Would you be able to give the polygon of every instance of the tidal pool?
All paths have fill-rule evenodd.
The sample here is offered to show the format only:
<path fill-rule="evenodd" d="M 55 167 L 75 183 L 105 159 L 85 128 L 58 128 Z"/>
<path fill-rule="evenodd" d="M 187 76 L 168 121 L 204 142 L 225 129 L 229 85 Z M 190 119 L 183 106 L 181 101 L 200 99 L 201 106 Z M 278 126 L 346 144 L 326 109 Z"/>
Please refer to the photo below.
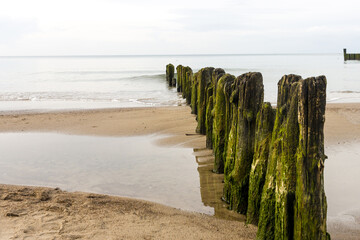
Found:
<path fill-rule="evenodd" d="M 156 135 L 129 137 L 103 137 L 70 135 L 54 133 L 0 133 L 0 183 L 9 184 L 58 187 L 64 190 L 90 192 L 130 197 L 149 200 L 185 210 L 208 214 L 227 219 L 245 220 L 244 216 L 227 210 L 227 205 L 221 201 L 223 186 L 223 174 L 212 174 L 213 158 L 211 150 L 160 146 L 155 142 L 166 136 Z M 343 143 L 338 146 L 326 147 L 325 152 L 328 157 L 325 163 L 325 187 L 328 205 L 328 230 L 335 239 L 356 239 L 360 234 L 360 191 L 358 187 L 360 180 L 360 154 L 359 143 Z"/>
<path fill-rule="evenodd" d="M 0 138 L 0 182 L 6 184 L 27 185 L 57 187 L 69 191 L 82 191 L 131 197 L 153 201 L 177 208 L 209 214 L 214 214 L 213 208 L 203 204 L 200 192 L 199 172 L 197 170 L 197 164 L 191 148 L 157 146 L 155 141 L 165 136 L 151 135 L 147 136 L 125 137 L 105 137 L 69 135 L 53 133 L 1 133 Z"/>

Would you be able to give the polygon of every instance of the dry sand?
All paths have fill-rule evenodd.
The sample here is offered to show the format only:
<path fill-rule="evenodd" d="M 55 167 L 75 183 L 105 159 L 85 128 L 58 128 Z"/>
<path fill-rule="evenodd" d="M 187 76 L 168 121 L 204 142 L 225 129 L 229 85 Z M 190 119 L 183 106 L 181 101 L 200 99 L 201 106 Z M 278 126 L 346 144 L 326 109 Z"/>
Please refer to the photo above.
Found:
<path fill-rule="evenodd" d="M 254 239 L 256 234 L 256 226 L 247 226 L 242 222 L 223 220 L 212 217 L 194 213 L 190 213 L 157 204 L 139 200 L 82 193 L 70 193 L 55 189 L 0 185 L 0 239 L 173 239 Z M 3 113 L 0 117 L 0 132 L 58 132 L 71 134 L 109 136 L 127 136 L 151 134 L 170 135 L 158 142 L 163 145 L 181 145 L 194 148 L 205 148 L 205 137 L 195 134 L 196 121 L 195 116 L 190 114 L 190 108 L 186 106 L 180 107 L 117 109 L 40 113 Z M 326 145 L 335 145 L 347 142 L 360 140 L 360 104 L 328 104 L 326 115 L 325 134 Z"/>
<path fill-rule="evenodd" d="M 335 144 L 340 144 L 345 142 L 356 141 L 360 140 L 360 103 L 350 103 L 342 104 L 327 104 L 325 126 L 325 145 L 329 146 Z"/>

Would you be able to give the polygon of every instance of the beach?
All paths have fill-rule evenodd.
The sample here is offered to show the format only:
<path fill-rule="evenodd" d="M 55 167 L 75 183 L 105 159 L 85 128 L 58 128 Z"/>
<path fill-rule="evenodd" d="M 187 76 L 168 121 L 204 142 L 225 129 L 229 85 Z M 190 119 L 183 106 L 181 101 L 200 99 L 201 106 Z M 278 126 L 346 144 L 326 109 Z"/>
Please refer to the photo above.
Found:
<path fill-rule="evenodd" d="M 85 193 L 71 193 L 62 191 L 58 189 L 18 186 L 0 185 L 1 200 L 0 215 L 7 216 L 0 219 L 1 225 L 0 236 L 4 239 L 30 237 L 34 239 L 47 239 L 51 238 L 68 239 L 82 238 L 87 239 L 188 239 L 217 239 L 221 238 L 232 239 L 253 239 L 256 234 L 256 226 L 245 226 L 244 222 L 229 221 L 202 214 L 183 211 L 158 204 L 140 200 Z M 149 134 L 155 134 L 168 135 L 156 143 L 163 146 L 176 145 L 197 148 L 205 148 L 205 136 L 195 134 L 196 123 L 195 116 L 190 113 L 190 107 L 184 106 L 182 107 L 146 108 L 94 110 L 32 114 L 6 114 L 1 116 L 1 132 L 12 132 L 26 131 L 35 132 L 60 132 L 68 134 L 96 135 L 105 136 L 129 136 Z M 44 200 L 43 195 L 48 196 Z"/>
<path fill-rule="evenodd" d="M 360 53 L 357 41 L 360 2 L 354 0 L 335 2 L 324 8 L 324 2 L 280 2 L 204 1 L 173 2 L 111 1 L 18 1 L 3 1 L 0 12 L 0 95 L 0 239 L 255 239 L 293 239 L 360 240 Z"/>
<path fill-rule="evenodd" d="M 0 235 L 2 239 L 21 239 L 27 237 L 35 239 L 76 239 L 80 238 L 93 239 L 196 239 L 254 239 L 256 235 L 256 227 L 251 225 L 245 225 L 244 222 L 221 219 L 213 216 L 185 211 L 146 201 L 119 197 L 78 192 L 67 192 L 57 188 L 47 188 L 24 186 L 0 185 L 1 198 L 0 203 L 0 222 L 1 226 Z M 186 148 L 205 149 L 205 136 L 195 134 L 196 122 L 195 115 L 191 115 L 189 106 L 179 106 L 178 107 L 132 108 L 60 111 L 37 113 L 17 113 L 13 112 L 3 113 L 0 117 L 0 129 L 2 133 L 13 132 L 62 133 L 72 135 L 107 136 L 116 137 L 149 135 L 153 134 L 162 136 L 155 141 L 157 145 L 164 147 L 174 146 Z M 360 141 L 360 104 L 339 103 L 327 105 L 325 126 L 325 152 L 355 144 Z M 332 210 L 333 195 L 327 190 L 341 186 L 327 186 L 327 180 L 331 185 L 334 181 L 328 180 L 325 174 L 325 185 L 329 202 L 328 207 L 331 211 L 328 226 L 333 239 L 356 239 L 359 229 L 359 224 L 356 219 L 358 214 L 351 226 L 348 222 L 341 222 L 337 217 L 341 213 L 341 209 Z M 221 178 L 217 178 L 217 186 L 222 186 Z M 221 216 L 228 211 L 223 207 Z M 331 155 L 327 161 L 332 161 Z"/>
<path fill-rule="evenodd" d="M 0 233 L 1 239 L 132 239 L 254 239 L 257 229 L 253 226 L 245 226 L 243 222 L 228 221 L 201 214 L 191 213 L 153 203 L 140 200 L 85 193 L 70 193 L 55 189 L 32 187 L 24 187 L 0 185 L 1 201 L 1 216 L 0 220 L 1 228 Z"/>

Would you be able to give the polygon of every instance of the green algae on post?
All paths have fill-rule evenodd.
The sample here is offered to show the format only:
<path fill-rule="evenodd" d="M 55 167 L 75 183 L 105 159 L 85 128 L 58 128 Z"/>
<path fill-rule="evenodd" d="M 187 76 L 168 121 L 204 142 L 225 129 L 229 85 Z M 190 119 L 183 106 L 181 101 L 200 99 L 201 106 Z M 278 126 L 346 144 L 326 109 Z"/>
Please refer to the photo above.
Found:
<path fill-rule="evenodd" d="M 215 156 L 214 167 L 214 172 L 219 173 L 223 173 L 224 169 L 224 162 L 225 144 L 227 140 L 226 135 L 226 129 L 228 118 L 227 120 L 226 107 L 227 103 L 226 101 L 224 88 L 226 83 L 231 84 L 234 82 L 235 78 L 234 76 L 229 74 L 224 74 L 219 80 L 217 84 L 217 90 L 215 103 L 214 110 L 213 136 L 213 147 Z"/>
<path fill-rule="evenodd" d="M 223 201 L 229 202 L 231 195 L 231 184 L 229 180 L 230 178 L 230 173 L 233 171 L 235 162 L 236 155 L 237 141 L 238 113 L 239 93 L 240 81 L 237 77 L 233 83 L 232 82 L 231 89 L 231 94 L 229 98 L 229 110 L 230 114 L 229 121 L 230 128 L 227 139 L 226 150 L 224 160 L 225 160 L 224 167 L 224 180 Z"/>
<path fill-rule="evenodd" d="M 176 68 L 177 76 L 177 92 L 181 92 L 183 91 L 182 86 L 182 70 L 183 66 L 182 65 L 178 65 Z"/>
<path fill-rule="evenodd" d="M 268 161 L 271 136 L 274 124 L 275 115 L 275 111 L 269 102 L 263 104 L 261 109 L 257 116 L 256 123 L 254 156 L 251 168 L 249 183 L 249 188 L 248 207 L 246 216 L 247 218 L 247 223 L 256 224 L 258 223 L 260 206 L 262 192 L 265 181 L 266 172 Z"/>
<path fill-rule="evenodd" d="M 187 68 L 189 67 L 186 67 L 182 66 L 181 73 L 181 77 L 182 95 L 183 98 L 186 98 L 187 91 L 186 86 L 186 82 Z"/>
<path fill-rule="evenodd" d="M 197 100 L 197 96 L 198 80 L 198 73 L 197 71 L 194 75 L 193 73 L 191 88 L 191 104 L 190 104 L 192 112 L 191 110 L 192 115 L 193 114 L 197 114 L 197 104 L 198 106 Z"/>
<path fill-rule="evenodd" d="M 293 212 L 294 190 L 294 181 L 295 175 L 294 170 L 294 156 L 297 145 L 295 136 L 298 132 L 298 128 L 294 122 L 294 117 L 296 117 L 297 109 L 295 105 L 297 100 L 297 95 L 296 90 L 301 77 L 296 75 L 284 75 L 278 84 L 278 94 L 276 115 L 272 135 L 270 146 L 270 152 L 264 187 L 263 188 L 262 196 L 260 206 L 260 212 L 257 235 L 259 239 L 283 239 L 283 237 L 291 235 L 293 219 L 288 215 Z M 296 145 L 290 148 L 288 141 Z M 285 226 L 288 231 L 284 231 Z M 285 169 L 289 166 L 289 170 Z M 290 204 L 285 205 L 284 203 Z M 285 182 L 287 180 L 290 182 Z"/>
<path fill-rule="evenodd" d="M 207 98 L 206 115 L 206 120 L 205 124 L 206 132 L 206 147 L 210 149 L 214 148 L 213 147 L 213 138 L 212 140 L 213 132 L 213 110 L 214 106 L 213 101 L 213 89 L 215 89 L 211 86 L 212 87 L 207 88 L 207 95 L 206 100 Z"/>
<path fill-rule="evenodd" d="M 219 80 L 225 73 L 225 71 L 221 68 L 215 68 L 212 75 L 212 83 L 211 83 L 214 88 L 213 92 L 214 94 L 214 98 L 213 96 L 214 101 L 214 105 L 215 103 L 216 98 L 217 84 Z"/>
<path fill-rule="evenodd" d="M 192 113 L 197 114 L 197 133 L 206 134 L 206 142 L 207 148 L 213 148 L 215 159 L 213 171 L 217 173 L 224 173 L 224 180 L 223 199 L 230 204 L 230 209 L 247 215 L 247 223 L 258 224 L 257 239 L 329 239 L 330 235 L 326 231 L 326 214 L 327 208 L 324 187 L 324 178 L 323 171 L 325 158 L 324 151 L 324 135 L 323 131 L 326 99 L 326 78 L 322 76 L 304 80 L 298 75 L 284 75 L 278 84 L 278 90 L 277 109 L 273 109 L 270 103 L 263 103 L 263 82 L 261 73 L 246 73 L 236 78 L 220 69 L 203 68 L 193 75 L 191 68 L 179 65 L 177 69 L 178 83 L 178 89 L 191 107 Z"/>
<path fill-rule="evenodd" d="M 173 87 L 176 86 L 176 81 L 174 77 L 174 65 L 170 64 L 169 64 L 167 65 L 166 66 L 166 80 L 168 83 L 169 87 Z"/>
<path fill-rule="evenodd" d="M 192 69 L 191 68 L 187 66 L 185 67 L 181 65 L 179 65 L 176 67 L 177 73 L 177 91 L 182 93 L 182 97 L 187 99 L 186 100 L 187 104 L 190 104 L 191 102 L 191 92 L 192 94 L 191 87 L 193 86 L 191 86 L 193 75 Z"/>
<path fill-rule="evenodd" d="M 206 128 L 205 124 L 206 118 L 206 90 L 208 86 L 208 85 L 211 81 L 212 71 L 213 73 L 214 68 L 209 67 L 201 69 L 198 73 L 197 82 L 198 82 L 197 97 L 197 117 L 198 125 L 196 130 L 197 132 L 202 134 L 206 134 Z"/>
<path fill-rule="evenodd" d="M 185 78 L 184 82 L 185 86 L 185 96 L 187 104 L 190 104 L 191 102 L 191 94 L 192 92 L 191 85 L 193 81 L 193 72 L 191 68 L 189 67 L 185 67 L 184 72 L 185 70 Z"/>
<path fill-rule="evenodd" d="M 296 172 L 297 176 L 296 183 L 296 196 L 295 220 L 294 239 L 325 239 L 330 238 L 326 231 L 326 220 L 327 206 L 324 188 L 324 162 L 326 158 L 324 151 L 324 127 L 325 117 L 326 95 L 326 80 L 325 76 L 315 77 L 306 79 L 300 83 L 299 90 L 299 112 L 298 116 L 299 128 L 299 145 L 297 150 L 296 167 Z"/>
<path fill-rule="evenodd" d="M 260 216 L 257 235 L 257 239 L 325 239 L 330 238 L 326 231 L 326 199 L 324 191 L 323 174 L 324 158 L 324 137 L 323 133 L 326 96 L 326 80 L 324 76 L 302 80 L 300 76 L 294 75 L 287 75 L 280 80 L 278 86 L 278 104 L 275 122 L 271 141 L 269 162 L 260 207 Z"/>
<path fill-rule="evenodd" d="M 231 190 L 228 200 L 232 209 L 242 214 L 246 214 L 248 201 L 249 179 L 254 150 L 255 138 L 256 116 L 259 111 L 263 101 L 263 81 L 261 73 L 255 72 L 253 73 L 247 73 L 240 76 L 238 78 L 240 82 L 239 91 L 238 121 L 237 136 L 237 143 L 236 156 L 233 170 L 229 175 L 229 182 Z"/>
<path fill-rule="evenodd" d="M 298 95 L 300 76 L 292 75 L 287 75 L 282 80 L 282 88 L 289 88 L 284 92 L 288 93 L 281 106 L 281 113 L 279 110 L 279 119 L 283 120 L 282 125 L 276 129 L 279 133 L 281 145 L 277 166 L 275 197 L 275 239 L 288 239 L 293 237 L 294 220 L 294 211 L 296 180 L 296 163 L 295 159 L 299 138 L 299 128 L 297 119 L 298 111 Z"/>

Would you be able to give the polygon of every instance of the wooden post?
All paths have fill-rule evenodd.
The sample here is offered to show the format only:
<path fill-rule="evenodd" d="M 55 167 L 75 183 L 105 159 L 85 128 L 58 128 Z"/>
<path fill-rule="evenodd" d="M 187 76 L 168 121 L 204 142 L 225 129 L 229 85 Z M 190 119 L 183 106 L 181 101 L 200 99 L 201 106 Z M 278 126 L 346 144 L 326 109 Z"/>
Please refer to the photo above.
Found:
<path fill-rule="evenodd" d="M 166 66 L 166 79 L 168 83 L 169 87 L 172 87 L 176 85 L 176 80 L 174 84 L 173 78 L 174 80 L 174 65 L 170 64 L 169 64 L 167 65 Z"/>
<path fill-rule="evenodd" d="M 217 89 L 214 111 L 213 136 L 213 146 L 215 158 L 214 165 L 214 173 L 224 173 L 224 154 L 227 140 L 226 130 L 226 126 L 228 125 L 227 121 L 229 121 L 227 111 L 227 106 L 228 104 L 226 100 L 226 94 L 224 90 L 226 83 L 232 84 L 235 80 L 235 76 L 229 74 L 225 74 L 218 80 L 216 89 Z"/>

